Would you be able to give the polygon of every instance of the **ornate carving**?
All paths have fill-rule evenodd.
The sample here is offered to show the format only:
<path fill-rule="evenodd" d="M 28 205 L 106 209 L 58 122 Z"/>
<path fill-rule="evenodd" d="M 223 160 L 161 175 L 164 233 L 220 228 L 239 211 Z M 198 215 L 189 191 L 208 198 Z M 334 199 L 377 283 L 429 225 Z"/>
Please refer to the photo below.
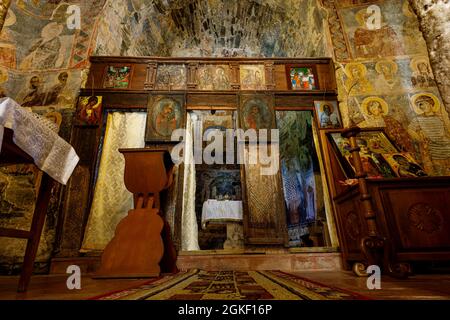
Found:
<path fill-rule="evenodd" d="M 187 86 L 188 89 L 197 89 L 197 73 L 199 66 L 199 64 L 197 63 L 189 63 L 188 66 Z"/>
<path fill-rule="evenodd" d="M 240 70 L 239 63 L 230 63 L 231 81 L 231 86 L 233 90 L 239 90 L 240 88 Z"/>
<path fill-rule="evenodd" d="M 265 72 L 266 86 L 267 90 L 274 90 L 276 86 L 275 83 L 274 75 L 274 71 L 275 67 L 273 61 L 271 61 L 265 63 Z"/>
<path fill-rule="evenodd" d="M 411 206 L 410 207 L 407 214 L 409 223 L 416 228 L 421 231 L 431 234 L 436 232 L 441 229 L 443 218 L 441 212 L 437 209 L 426 203 L 417 203 Z"/>
<path fill-rule="evenodd" d="M 361 230 L 360 223 L 359 219 L 357 215 L 354 211 L 351 211 L 347 213 L 345 221 L 345 229 L 347 233 L 347 234 L 351 239 L 356 241 L 360 238 Z"/>
<path fill-rule="evenodd" d="M 153 89 L 155 88 L 157 69 L 157 63 L 155 62 L 149 62 L 147 66 L 147 75 L 146 80 L 144 84 L 144 88 L 147 89 Z"/>

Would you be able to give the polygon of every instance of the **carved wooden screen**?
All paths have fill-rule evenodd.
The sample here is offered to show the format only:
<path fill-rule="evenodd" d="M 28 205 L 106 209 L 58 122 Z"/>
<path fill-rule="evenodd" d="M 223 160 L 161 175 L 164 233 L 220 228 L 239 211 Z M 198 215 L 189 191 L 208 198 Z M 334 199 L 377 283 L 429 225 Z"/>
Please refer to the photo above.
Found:
<path fill-rule="evenodd" d="M 258 161 L 253 164 L 247 161 L 243 167 L 243 181 L 245 181 L 244 196 L 244 234 L 246 243 L 251 244 L 286 244 L 287 238 L 285 211 L 283 200 L 283 194 L 281 186 L 281 177 L 278 170 L 274 170 L 275 174 L 268 175 L 263 173 L 261 169 L 266 168 L 267 170 L 267 165 L 263 165 Z M 252 146 L 246 143 L 245 150 L 246 155 Z M 269 152 L 276 151 L 270 145 L 268 147 Z M 259 152 L 261 151 L 259 146 L 253 146 Z M 278 158 L 278 152 L 275 158 Z"/>

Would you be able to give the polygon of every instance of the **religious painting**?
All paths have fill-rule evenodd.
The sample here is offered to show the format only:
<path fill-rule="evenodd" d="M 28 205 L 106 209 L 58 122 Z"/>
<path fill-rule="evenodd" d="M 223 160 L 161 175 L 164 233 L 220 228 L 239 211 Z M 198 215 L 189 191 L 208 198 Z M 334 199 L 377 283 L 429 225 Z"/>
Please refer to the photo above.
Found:
<path fill-rule="evenodd" d="M 265 70 L 264 65 L 251 65 L 241 64 L 240 67 L 240 81 L 242 90 L 266 90 L 265 81 Z"/>
<path fill-rule="evenodd" d="M 230 69 L 228 65 L 201 65 L 198 70 L 197 76 L 198 78 L 198 90 L 231 90 L 230 73 Z"/>
<path fill-rule="evenodd" d="M 416 57 L 411 60 L 410 66 L 412 71 L 411 82 L 414 88 L 427 88 L 437 86 L 429 64 L 427 57 Z"/>
<path fill-rule="evenodd" d="M 441 103 L 438 97 L 432 93 L 424 92 L 413 95 L 410 100 L 411 109 L 415 112 L 416 116 L 408 125 L 408 131 L 412 139 L 418 144 L 422 154 L 422 162 L 429 173 L 433 171 L 437 175 L 446 175 L 450 174 L 450 138 L 448 134 L 450 131 L 450 125 L 444 108 L 441 107 Z"/>
<path fill-rule="evenodd" d="M 75 118 L 75 124 L 85 126 L 96 126 L 100 124 L 102 109 L 102 96 L 80 96 L 78 100 L 76 117 Z"/>
<path fill-rule="evenodd" d="M 213 115 L 209 112 L 203 115 L 202 119 L 203 135 L 213 130 L 219 130 L 224 132 L 228 129 L 234 129 L 235 127 L 234 115 L 234 111 L 228 110 L 216 110 Z"/>
<path fill-rule="evenodd" d="M 344 73 L 346 77 L 345 82 L 345 88 L 348 94 L 352 96 L 371 93 L 373 90 L 373 86 L 369 81 L 367 75 L 368 71 L 366 66 L 363 63 L 349 63 L 345 65 Z"/>
<path fill-rule="evenodd" d="M 243 181 L 245 181 L 244 200 L 244 234 L 247 244 L 285 244 L 287 241 L 285 208 L 281 196 L 282 192 L 280 172 L 279 170 L 274 174 L 262 174 L 268 166 L 267 164 L 262 164 L 259 156 L 255 164 L 247 160 L 243 168 Z M 247 159 L 251 158 L 249 154 L 254 147 L 258 153 L 264 152 L 260 146 L 253 146 L 247 143 L 244 150 L 245 154 L 243 158 Z M 277 149 L 269 144 L 266 151 L 270 154 L 278 155 Z"/>
<path fill-rule="evenodd" d="M 274 104 L 274 99 L 273 95 L 240 95 L 240 102 L 239 115 L 240 127 L 245 131 L 251 129 L 259 131 L 263 129 L 268 130 L 267 138 L 270 138 L 270 129 L 275 129 Z"/>
<path fill-rule="evenodd" d="M 314 142 L 313 123 L 313 115 L 311 111 L 277 111 L 276 115 L 277 127 L 280 133 L 280 141 L 279 145 L 281 177 L 282 177 L 284 200 L 289 241 L 289 247 L 309 246 L 311 241 L 310 237 L 310 227 L 319 224 L 319 220 L 325 220 L 324 198 L 320 196 L 323 192 L 319 162 Z"/>
<path fill-rule="evenodd" d="M 384 159 L 387 161 L 397 176 L 402 178 L 407 177 L 423 177 L 428 175 L 421 166 L 417 162 L 410 153 L 394 153 L 392 154 L 383 154 Z"/>
<path fill-rule="evenodd" d="M 319 88 L 317 74 L 313 66 L 293 66 L 289 65 L 286 66 L 287 70 L 287 76 L 288 80 L 289 88 L 293 90 L 315 90 Z"/>
<path fill-rule="evenodd" d="M 373 179 L 380 178 L 390 178 L 397 177 L 389 165 L 387 161 L 383 158 L 383 154 L 395 153 L 399 152 L 389 139 L 381 129 L 371 129 L 369 130 L 364 130 L 357 136 L 357 143 L 360 148 L 360 154 L 363 168 L 368 177 Z M 341 132 L 335 132 L 327 134 L 331 143 L 340 161 L 341 166 L 348 177 L 353 178 L 355 175 L 355 166 L 354 159 L 350 151 L 351 147 L 349 140 L 341 136 Z"/>
<path fill-rule="evenodd" d="M 375 79 L 376 88 L 378 92 L 386 93 L 388 91 L 399 90 L 401 87 L 401 80 L 398 74 L 399 69 L 399 65 L 393 60 L 388 59 L 384 59 L 379 61 L 375 65 L 375 70 L 378 74 Z"/>
<path fill-rule="evenodd" d="M 323 129 L 342 128 L 342 122 L 338 106 L 336 101 L 315 101 L 314 103 L 315 107 L 316 117 L 319 128 Z"/>
<path fill-rule="evenodd" d="M 407 1 L 385 1 L 385 2 L 375 4 L 380 8 L 380 24 L 378 28 L 373 28 L 373 22 L 374 12 L 368 9 L 370 5 L 343 8 L 339 10 L 339 15 L 342 19 L 342 22 L 348 44 L 349 43 L 353 58 L 374 58 L 421 54 L 426 53 L 426 46 L 418 28 L 417 20 L 408 7 Z"/>
<path fill-rule="evenodd" d="M 129 87 L 131 78 L 131 70 L 132 70 L 131 66 L 107 66 L 104 82 L 104 88 L 116 88 L 121 89 Z"/>
<path fill-rule="evenodd" d="M 170 142 L 173 131 L 184 126 L 185 120 L 185 95 L 149 95 L 148 112 L 146 132 L 146 142 Z"/>
<path fill-rule="evenodd" d="M 186 88 L 187 77 L 186 68 L 184 64 L 167 64 L 163 65 L 158 65 L 156 80 L 156 90 L 185 90 Z"/>

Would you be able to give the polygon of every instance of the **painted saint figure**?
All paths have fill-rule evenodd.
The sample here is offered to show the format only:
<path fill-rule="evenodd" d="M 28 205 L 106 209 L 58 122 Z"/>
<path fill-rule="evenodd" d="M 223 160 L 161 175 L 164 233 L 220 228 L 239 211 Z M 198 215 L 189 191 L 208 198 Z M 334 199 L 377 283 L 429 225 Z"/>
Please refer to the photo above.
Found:
<path fill-rule="evenodd" d="M 323 112 L 320 117 L 320 124 L 322 128 L 339 128 L 341 125 L 337 116 L 334 111 L 334 107 L 332 105 L 328 104 L 324 104 L 323 107 Z"/>
<path fill-rule="evenodd" d="M 44 105 L 49 105 L 56 104 L 60 95 L 66 86 L 67 84 L 68 77 L 68 73 L 67 72 L 63 72 L 58 75 L 58 81 L 59 83 L 52 87 L 46 95 L 44 103 Z"/>
<path fill-rule="evenodd" d="M 171 101 L 163 101 L 161 104 L 161 109 L 160 113 L 156 116 L 155 125 L 155 129 L 160 135 L 165 137 L 170 136 L 177 126 L 177 121 L 174 109 L 173 102 Z"/>
<path fill-rule="evenodd" d="M 399 40 L 397 34 L 392 27 L 386 24 L 382 25 L 380 28 L 372 30 L 368 28 L 368 20 L 372 14 L 366 11 L 368 9 L 363 9 L 358 11 L 355 17 L 359 25 L 354 34 L 354 40 L 356 55 L 358 57 L 365 57 L 363 58 L 403 55 L 404 53 L 404 49 Z"/>
<path fill-rule="evenodd" d="M 419 142 L 424 153 L 428 153 L 430 159 L 433 163 L 435 173 L 439 175 L 445 175 L 450 173 L 450 128 L 447 122 L 445 124 L 444 118 L 440 113 L 442 112 L 439 100 L 435 95 L 427 93 L 421 93 L 412 97 L 411 101 L 413 110 L 419 115 L 408 125 L 408 132 L 412 138 Z M 424 168 L 429 172 L 428 168 Z"/>
<path fill-rule="evenodd" d="M 426 58 L 416 58 L 411 61 L 411 68 L 413 72 L 411 79 L 411 82 L 414 88 L 426 88 L 431 87 L 436 85 L 434 78 L 429 66 Z"/>
<path fill-rule="evenodd" d="M 37 76 L 33 76 L 30 80 L 29 85 L 29 89 L 30 87 L 31 91 L 27 93 L 25 97 L 24 97 L 21 105 L 24 107 L 40 106 L 43 105 L 44 95 L 41 88 L 42 87 L 40 78 Z"/>
<path fill-rule="evenodd" d="M 213 81 L 214 89 L 217 90 L 225 90 L 229 89 L 229 79 L 225 72 L 225 71 L 222 67 L 218 67 L 215 72 L 215 75 Z"/>
<path fill-rule="evenodd" d="M 257 130 L 262 128 L 263 126 L 262 116 L 260 112 L 260 107 L 255 104 L 250 108 L 249 112 L 246 117 L 247 128 Z"/>
<path fill-rule="evenodd" d="M 57 68 L 61 67 L 64 61 L 61 53 L 62 44 L 60 38 L 61 33 L 63 32 L 64 26 L 55 22 L 51 22 L 42 29 L 41 34 L 41 39 L 36 42 L 29 50 L 28 54 L 21 63 L 21 69 L 30 69 L 34 68 L 45 69 Z"/>
<path fill-rule="evenodd" d="M 409 161 L 408 160 L 408 159 L 401 155 L 395 155 L 391 158 L 397 162 L 398 166 L 399 166 L 397 170 L 399 177 L 418 177 L 427 176 L 427 175 L 420 166 L 416 164 Z"/>
<path fill-rule="evenodd" d="M 100 111 L 101 111 L 99 107 L 99 98 L 96 96 L 90 96 L 85 105 L 81 105 L 78 116 L 79 122 L 90 125 L 97 125 L 99 122 L 101 116 Z"/>

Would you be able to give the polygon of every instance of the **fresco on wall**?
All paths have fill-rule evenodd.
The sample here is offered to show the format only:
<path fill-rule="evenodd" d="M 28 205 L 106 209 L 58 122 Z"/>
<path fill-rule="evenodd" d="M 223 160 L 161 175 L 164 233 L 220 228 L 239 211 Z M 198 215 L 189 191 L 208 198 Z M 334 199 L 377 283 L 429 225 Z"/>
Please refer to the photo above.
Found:
<path fill-rule="evenodd" d="M 404 1 L 394 0 L 396 1 L 375 2 L 381 8 L 381 27 L 377 29 L 370 29 L 367 23 L 372 14 L 367 12 L 367 6 L 361 6 L 345 8 L 340 11 L 344 28 L 347 37 L 349 41 L 351 52 L 355 58 L 377 58 L 417 54 L 427 54 L 425 43 L 419 32 L 414 33 L 409 29 L 413 26 L 409 22 L 411 17 L 404 14 Z"/>
<path fill-rule="evenodd" d="M 88 58 L 93 48 L 96 26 L 96 19 L 106 0 L 94 1 L 26 1 L 18 0 L 12 2 L 3 28 L 0 33 L 0 96 L 11 97 L 24 107 L 30 107 L 32 111 L 41 114 L 56 111 L 62 114 L 62 123 L 59 134 L 68 141 L 78 92 L 81 80 L 81 69 L 88 67 Z M 0 227 L 8 227 L 28 229 L 31 221 L 36 193 L 37 171 L 31 166 L 7 166 L 0 169 Z M 47 262 L 54 248 L 61 186 L 54 188 L 37 257 L 38 264 Z M 16 272 L 16 266 L 20 266 L 25 248 L 25 241 L 14 239 L 0 238 L 0 272 Z M 67 27 L 67 7 L 72 4 L 76 4 L 81 8 L 82 30 L 72 30 Z"/>
<path fill-rule="evenodd" d="M 382 27 L 378 30 L 366 30 L 364 26 L 368 5 L 360 1 L 356 3 L 351 1 L 339 2 L 337 11 L 341 20 L 336 22 L 342 27 L 347 40 L 348 50 L 353 58 L 337 62 L 337 76 L 340 106 L 344 125 L 348 125 L 350 121 L 362 127 L 384 127 L 387 134 L 402 152 L 409 152 L 430 175 L 450 175 L 450 154 L 445 146 L 437 147 L 438 141 L 449 144 L 449 117 L 444 107 L 431 70 L 425 42 L 418 28 L 417 18 L 411 10 L 407 0 L 395 0 L 393 1 L 370 1 L 370 4 L 380 6 L 382 17 Z M 427 111 L 419 109 L 418 103 Z M 332 38 L 340 35 L 331 33 Z M 417 97 L 422 97 L 417 101 Z"/>

